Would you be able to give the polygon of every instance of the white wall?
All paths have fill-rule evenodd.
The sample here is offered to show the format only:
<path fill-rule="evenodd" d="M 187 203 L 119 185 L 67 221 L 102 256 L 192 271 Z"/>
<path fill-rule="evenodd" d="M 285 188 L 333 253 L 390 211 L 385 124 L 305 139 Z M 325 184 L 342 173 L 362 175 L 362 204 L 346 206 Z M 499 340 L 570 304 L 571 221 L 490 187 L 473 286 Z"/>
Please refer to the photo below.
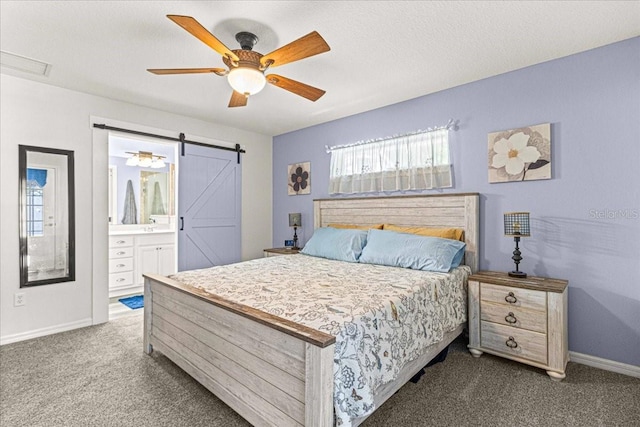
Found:
<path fill-rule="evenodd" d="M 262 256 L 262 249 L 272 245 L 272 138 L 268 136 L 151 109 L 22 79 L 2 74 L 0 78 L 0 259 L 0 343 L 11 342 L 91 324 L 95 309 L 92 303 L 93 293 L 93 247 L 106 247 L 107 235 L 92 238 L 94 227 L 92 189 L 94 176 L 105 181 L 96 183 L 98 188 L 107 188 L 107 172 L 93 171 L 93 156 L 101 152 L 93 147 L 93 132 L 105 132 L 92 129 L 91 117 L 107 118 L 113 123 L 127 123 L 150 129 L 160 129 L 177 135 L 183 131 L 188 139 L 198 140 L 202 138 L 228 142 L 231 147 L 238 143 L 247 151 L 242 157 L 242 258 L 246 260 Z M 30 288 L 19 289 L 19 241 L 18 144 L 52 147 L 73 150 L 75 155 L 76 245 L 76 281 Z M 12 306 L 15 292 L 25 292 L 26 304 L 20 307 Z M 99 265 L 94 266 L 97 272 L 105 268 L 107 260 L 100 257 Z"/>

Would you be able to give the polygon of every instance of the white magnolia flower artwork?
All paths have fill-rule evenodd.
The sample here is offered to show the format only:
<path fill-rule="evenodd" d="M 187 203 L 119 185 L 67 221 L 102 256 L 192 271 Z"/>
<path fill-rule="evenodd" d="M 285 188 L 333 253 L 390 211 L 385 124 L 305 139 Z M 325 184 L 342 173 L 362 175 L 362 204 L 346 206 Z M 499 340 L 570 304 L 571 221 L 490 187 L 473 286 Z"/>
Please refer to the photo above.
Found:
<path fill-rule="evenodd" d="M 489 183 L 546 179 L 551 179 L 550 123 L 492 133 L 488 134 L 488 153 Z"/>

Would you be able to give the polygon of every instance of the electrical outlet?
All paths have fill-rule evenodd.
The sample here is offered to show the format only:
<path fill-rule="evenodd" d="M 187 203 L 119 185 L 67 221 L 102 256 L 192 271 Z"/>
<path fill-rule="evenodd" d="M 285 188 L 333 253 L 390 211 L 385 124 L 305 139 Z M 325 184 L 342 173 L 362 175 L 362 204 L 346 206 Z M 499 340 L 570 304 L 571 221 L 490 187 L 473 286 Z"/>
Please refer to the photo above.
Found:
<path fill-rule="evenodd" d="M 26 304 L 26 296 L 24 292 L 19 292 L 14 294 L 14 307 L 23 306 Z"/>

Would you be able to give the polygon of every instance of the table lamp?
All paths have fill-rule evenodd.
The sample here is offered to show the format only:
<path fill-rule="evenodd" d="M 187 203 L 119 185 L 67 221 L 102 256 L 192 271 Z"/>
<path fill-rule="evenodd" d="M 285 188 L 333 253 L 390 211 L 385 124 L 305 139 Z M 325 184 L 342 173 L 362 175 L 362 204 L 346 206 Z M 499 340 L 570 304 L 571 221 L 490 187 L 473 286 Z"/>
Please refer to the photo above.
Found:
<path fill-rule="evenodd" d="M 519 249 L 519 242 L 521 237 L 526 237 L 530 236 L 530 229 L 529 212 L 509 212 L 504 214 L 504 232 L 505 236 L 514 236 L 515 248 L 512 258 L 515 264 L 515 271 L 508 272 L 508 275 L 512 277 L 523 278 L 527 277 L 526 273 L 519 271 L 519 264 L 522 259 L 520 250 Z"/>
<path fill-rule="evenodd" d="M 301 213 L 289 213 L 289 226 L 294 228 L 294 232 L 293 241 L 294 244 L 292 249 L 299 249 L 298 244 L 297 228 L 302 226 L 301 225 Z"/>

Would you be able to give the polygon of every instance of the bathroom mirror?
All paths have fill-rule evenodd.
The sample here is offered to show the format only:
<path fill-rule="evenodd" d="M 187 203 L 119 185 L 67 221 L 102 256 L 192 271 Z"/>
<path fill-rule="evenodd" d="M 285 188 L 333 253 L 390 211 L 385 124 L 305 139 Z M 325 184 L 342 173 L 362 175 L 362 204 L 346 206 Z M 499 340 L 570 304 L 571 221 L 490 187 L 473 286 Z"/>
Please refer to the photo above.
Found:
<path fill-rule="evenodd" d="M 168 222 L 168 217 L 174 215 L 174 195 L 172 174 L 173 169 L 171 164 L 171 168 L 170 172 L 140 171 L 140 224 L 147 224 L 157 222 Z"/>
<path fill-rule="evenodd" d="M 19 145 L 20 224 L 20 287 L 26 287 L 72 281 L 75 281 L 75 227 L 74 204 L 74 151 Z"/>
<path fill-rule="evenodd" d="M 109 166 L 109 225 L 156 224 L 172 224 L 175 217 L 175 165 L 168 164 L 165 171 L 159 170 L 134 168 L 126 166 Z M 116 159 L 112 159 L 115 164 Z"/>

